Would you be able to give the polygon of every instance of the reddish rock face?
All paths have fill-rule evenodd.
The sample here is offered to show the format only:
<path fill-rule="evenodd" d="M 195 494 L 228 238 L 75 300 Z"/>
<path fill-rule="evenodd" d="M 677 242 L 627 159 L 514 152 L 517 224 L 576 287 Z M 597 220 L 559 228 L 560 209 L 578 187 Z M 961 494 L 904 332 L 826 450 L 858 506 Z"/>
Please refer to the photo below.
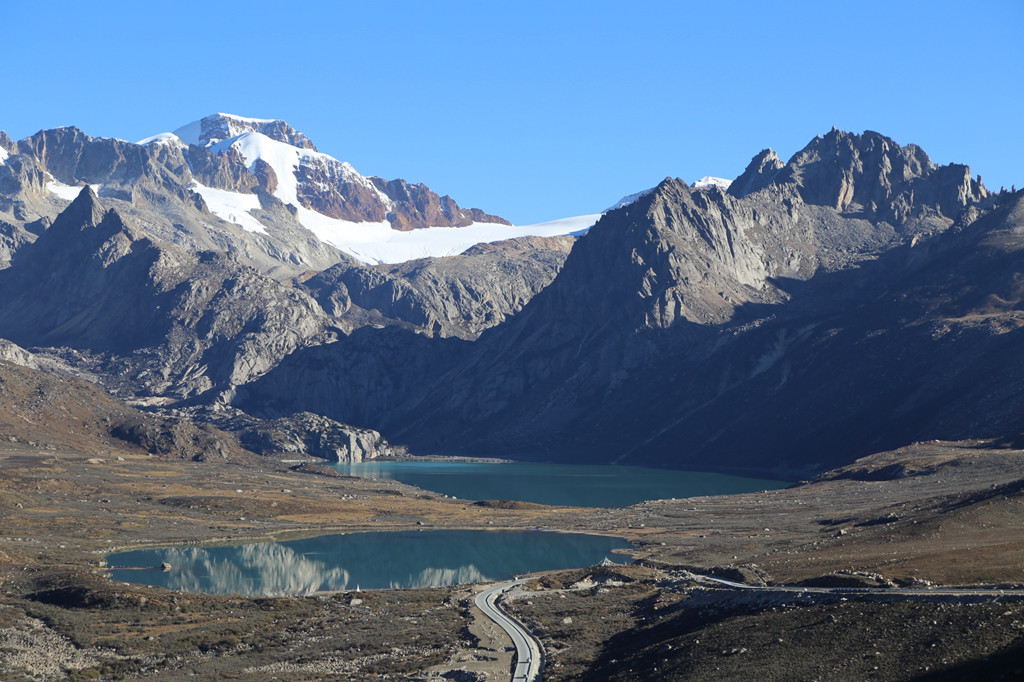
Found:
<path fill-rule="evenodd" d="M 379 222 L 384 220 L 388 209 L 383 198 L 368 180 L 359 174 L 348 164 L 324 157 L 308 157 L 303 159 L 296 171 L 298 200 L 304 207 L 334 218 L 358 222 L 366 221 Z"/>
<path fill-rule="evenodd" d="M 377 188 L 392 201 L 393 205 L 387 217 L 394 229 L 406 231 L 423 227 L 463 227 L 475 222 L 491 222 L 509 225 L 508 220 L 487 214 L 479 209 L 463 209 L 449 196 L 439 196 L 423 184 L 410 184 L 401 179 L 386 181 L 378 176 L 370 179 Z"/>
<path fill-rule="evenodd" d="M 252 172 L 261 187 L 267 192 L 273 194 L 276 190 L 278 186 L 278 178 L 271 165 L 262 159 L 257 159 L 253 165 Z"/>

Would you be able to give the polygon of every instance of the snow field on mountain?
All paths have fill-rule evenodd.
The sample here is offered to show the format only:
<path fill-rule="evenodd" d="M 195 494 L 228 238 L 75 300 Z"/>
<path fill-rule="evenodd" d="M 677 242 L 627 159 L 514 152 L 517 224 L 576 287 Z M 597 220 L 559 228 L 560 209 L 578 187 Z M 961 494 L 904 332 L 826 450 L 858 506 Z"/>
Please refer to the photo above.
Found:
<path fill-rule="evenodd" d="M 4 165 L 5 162 L 9 156 L 9 154 L 6 149 L 0 146 L 0 165 Z"/>
<path fill-rule="evenodd" d="M 557 236 L 585 232 L 602 214 L 597 213 L 524 226 L 511 226 L 498 223 L 476 223 L 463 227 L 430 227 L 406 231 L 393 230 L 389 222 L 354 222 L 333 218 L 303 206 L 299 199 L 299 170 L 305 168 L 304 177 L 340 178 L 347 182 L 357 183 L 373 191 L 389 211 L 395 203 L 368 179 L 347 163 L 325 154 L 274 139 L 262 133 L 246 129 L 248 124 L 273 123 L 269 120 L 220 115 L 233 137 L 211 141 L 205 145 L 215 154 L 235 149 L 251 171 L 259 158 L 273 169 L 277 182 L 273 194 L 283 202 L 297 207 L 299 222 L 319 239 L 369 264 L 402 262 L 418 258 L 456 255 L 477 244 L 530 236 Z M 266 228 L 250 212 L 260 208 L 257 195 L 216 189 L 194 182 L 189 187 L 201 195 L 212 213 L 226 221 L 239 225 L 246 231 L 266 234 Z M 203 119 L 179 128 L 173 133 L 163 133 L 141 140 L 139 144 L 200 144 L 204 134 Z"/>
<path fill-rule="evenodd" d="M 82 191 L 83 186 L 72 186 L 66 185 L 54 179 L 48 182 L 45 186 L 48 191 L 64 200 L 71 201 L 75 200 Z M 90 186 L 95 194 L 99 194 L 102 184 L 92 184 Z"/>
<path fill-rule="evenodd" d="M 698 190 L 707 190 L 716 187 L 724 192 L 728 189 L 732 182 L 731 180 L 725 178 L 710 176 L 705 176 L 691 184 L 691 187 Z"/>
<path fill-rule="evenodd" d="M 356 223 L 334 219 L 300 207 L 299 212 L 300 222 L 320 239 L 368 264 L 397 263 L 420 258 L 458 255 L 474 245 L 527 236 L 557 236 L 581 232 L 592 226 L 602 214 L 592 214 L 525 226 L 512 226 L 495 223 L 473 223 L 464 227 L 432 227 L 406 231 L 393 230 L 388 222 L 373 223 L 369 222 Z"/>
<path fill-rule="evenodd" d="M 298 221 L 319 239 L 366 263 L 397 263 L 419 258 L 457 255 L 476 244 L 529 236 L 547 237 L 578 233 L 588 230 L 602 214 L 591 214 L 524 226 L 512 226 L 495 223 L 474 223 L 465 227 L 434 227 L 405 231 L 393 230 L 389 222 L 354 222 L 331 218 L 312 210 L 298 206 Z M 240 226 L 250 232 L 266 233 L 265 227 L 248 212 L 259 207 L 257 195 L 237 193 L 206 187 L 194 181 L 189 187 L 202 196 L 210 211 L 222 219 Z"/>
<path fill-rule="evenodd" d="M 207 187 L 194 180 L 188 187 L 202 196 L 210 211 L 223 220 L 239 225 L 246 231 L 266 234 L 265 226 L 249 213 L 252 210 L 260 208 L 258 197 L 254 194 L 243 194 Z"/>

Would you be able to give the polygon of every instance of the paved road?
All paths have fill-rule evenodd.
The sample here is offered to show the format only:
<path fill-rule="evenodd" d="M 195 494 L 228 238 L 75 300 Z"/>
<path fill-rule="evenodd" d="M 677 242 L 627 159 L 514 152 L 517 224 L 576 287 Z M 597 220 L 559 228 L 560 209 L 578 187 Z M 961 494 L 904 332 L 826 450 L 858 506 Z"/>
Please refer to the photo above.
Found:
<path fill-rule="evenodd" d="M 475 604 L 483 613 L 509 634 L 516 648 L 516 662 L 512 682 L 539 682 L 542 659 L 540 644 L 521 623 L 504 612 L 496 602 L 498 596 L 508 590 L 529 580 L 525 578 L 495 585 L 477 594 Z"/>
<path fill-rule="evenodd" d="M 816 587 L 776 586 L 763 586 L 749 585 L 707 575 L 689 574 L 696 580 L 738 590 L 802 594 L 868 594 L 916 598 L 943 597 L 983 597 L 996 598 L 1003 597 L 1024 598 L 1024 589 L 950 588 L 946 587 L 924 588 Z M 516 662 L 512 682 L 539 682 L 542 659 L 540 644 L 520 622 L 504 612 L 496 602 L 499 595 L 530 579 L 525 578 L 497 584 L 477 594 L 475 604 L 483 613 L 509 634 L 516 648 Z"/>
<path fill-rule="evenodd" d="M 938 597 L 1007 597 L 1024 598 L 1024 589 L 926 587 L 918 588 L 857 587 L 828 587 L 770 586 L 749 585 L 707 575 L 693 575 L 694 578 L 738 590 L 751 590 L 767 592 L 781 592 L 801 594 L 871 594 L 919 598 Z"/>

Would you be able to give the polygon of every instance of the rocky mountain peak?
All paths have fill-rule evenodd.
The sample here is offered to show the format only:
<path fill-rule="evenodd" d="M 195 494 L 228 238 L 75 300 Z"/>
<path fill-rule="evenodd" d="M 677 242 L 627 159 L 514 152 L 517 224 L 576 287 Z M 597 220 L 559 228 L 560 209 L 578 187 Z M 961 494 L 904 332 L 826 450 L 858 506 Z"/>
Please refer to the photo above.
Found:
<path fill-rule="evenodd" d="M 754 156 L 744 171 L 731 184 L 728 189 L 728 193 L 739 198 L 744 197 L 765 187 L 770 184 L 777 174 L 785 165 L 772 149 L 766 148 Z"/>
<path fill-rule="evenodd" d="M 50 229 L 59 232 L 68 229 L 79 230 L 97 226 L 102 222 L 105 212 L 92 188 L 86 184 L 77 196 L 56 219 Z"/>
<path fill-rule="evenodd" d="M 892 139 L 870 130 L 858 135 L 833 128 L 828 134 L 817 136 L 803 149 L 795 154 L 773 179 L 776 184 L 794 184 L 805 203 L 827 206 L 844 213 L 859 213 L 875 216 L 894 223 L 902 223 L 917 209 L 924 205 L 932 206 L 948 218 L 955 218 L 967 204 L 980 200 L 989 195 L 981 183 L 972 180 L 969 167 L 957 165 L 937 167 L 921 148 L 913 144 L 901 146 Z"/>
<path fill-rule="evenodd" d="M 4 152 L 9 153 L 16 148 L 14 141 L 10 138 L 6 131 L 0 130 L 0 148 Z"/>
<path fill-rule="evenodd" d="M 275 119 L 256 119 L 221 113 L 217 113 L 205 117 L 200 120 L 178 128 L 174 133 L 185 143 L 204 147 L 249 132 L 258 132 L 276 141 L 286 143 L 296 147 L 316 151 L 316 147 L 310 139 L 283 120 Z"/>

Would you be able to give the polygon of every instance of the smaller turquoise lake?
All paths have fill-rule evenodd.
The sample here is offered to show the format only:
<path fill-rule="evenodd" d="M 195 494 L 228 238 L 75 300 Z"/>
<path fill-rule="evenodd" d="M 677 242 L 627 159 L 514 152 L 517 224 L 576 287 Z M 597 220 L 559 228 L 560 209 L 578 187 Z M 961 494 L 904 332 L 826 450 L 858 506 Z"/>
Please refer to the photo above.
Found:
<path fill-rule="evenodd" d="M 371 461 L 352 464 L 331 465 L 345 475 L 395 480 L 443 494 L 469 500 L 514 500 L 554 505 L 597 507 L 627 506 L 647 500 L 744 493 L 786 487 L 789 482 L 714 473 L 618 466 L 567 465 L 519 462 L 495 462 Z"/>
<path fill-rule="evenodd" d="M 607 558 L 620 563 L 630 560 L 614 550 L 631 547 L 625 540 L 604 536 L 536 531 L 433 530 L 427 531 L 371 532 L 321 536 L 291 541 L 247 544 L 236 546 L 176 547 L 130 551 L 108 555 L 107 561 L 114 580 L 192 592 L 262 596 L 307 594 L 321 591 L 429 587 L 506 579 L 527 572 L 592 566 Z M 165 562 L 172 567 L 167 571 L 159 567 Z"/>

